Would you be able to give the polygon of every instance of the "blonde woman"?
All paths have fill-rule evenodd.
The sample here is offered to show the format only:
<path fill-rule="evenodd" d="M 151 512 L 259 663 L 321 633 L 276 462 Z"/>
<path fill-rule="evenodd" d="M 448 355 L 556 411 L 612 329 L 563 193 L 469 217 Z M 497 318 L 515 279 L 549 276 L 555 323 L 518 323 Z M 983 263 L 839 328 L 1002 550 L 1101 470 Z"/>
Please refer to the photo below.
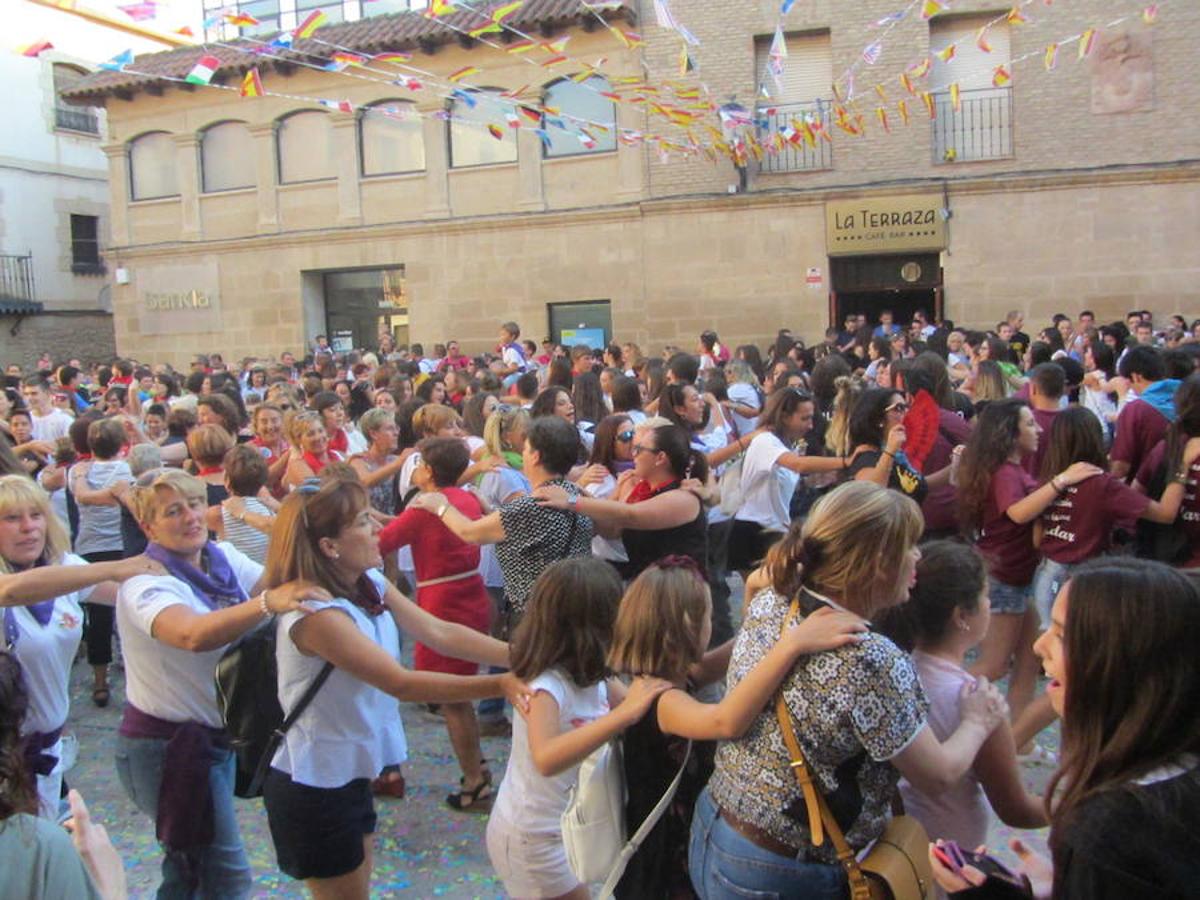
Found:
<path fill-rule="evenodd" d="M 782 690 L 794 728 L 820 785 L 843 785 L 858 796 L 857 812 L 843 820 L 848 844 L 857 852 L 883 834 L 900 774 L 923 790 L 936 794 L 957 782 L 971 765 L 981 745 L 1008 712 L 999 693 L 983 679 L 960 701 L 961 724 L 945 743 L 938 742 L 927 721 L 928 706 L 909 656 L 884 636 L 868 631 L 862 640 L 800 658 L 783 681 Z M 822 498 L 769 554 L 766 566 L 770 586 L 753 597 L 733 649 L 727 684 L 731 693 L 777 643 L 786 624 L 827 607 L 868 621 L 878 613 L 907 599 L 920 553 L 916 545 L 924 527 L 919 507 L 907 497 L 870 482 L 849 482 Z M 692 826 L 689 866 L 692 882 L 702 897 L 764 893 L 783 898 L 846 897 L 847 877 L 828 840 L 815 847 L 802 794 L 792 772 L 774 705 L 768 703 L 743 737 L 719 744 L 714 775 L 698 800 Z"/>
<path fill-rule="evenodd" d="M 29 706 L 21 729 L 25 740 L 24 763 L 37 788 L 40 816 L 54 819 L 58 816 L 62 778 L 61 737 L 68 715 L 70 670 L 82 637 L 84 602 L 111 608 L 117 594 L 114 582 L 138 574 L 163 571 L 161 567 L 142 556 L 90 564 L 70 551 L 70 541 L 60 520 L 53 514 L 48 494 L 27 476 L 13 474 L 0 477 L 0 620 L 3 626 L 4 642 L 20 664 L 29 694 Z"/>
<path fill-rule="evenodd" d="M 318 476 L 328 463 L 342 461 L 342 455 L 330 448 L 327 430 L 320 413 L 306 411 L 294 414 L 287 422 L 288 435 L 294 449 L 289 455 L 289 462 L 282 482 L 288 490 L 292 490 L 309 478 Z"/>
<path fill-rule="evenodd" d="M 750 365 L 742 360 L 732 360 L 724 366 L 728 384 L 728 402 L 721 404 L 727 411 L 738 436 L 746 436 L 755 429 L 764 401 L 764 395 L 758 379 Z"/>

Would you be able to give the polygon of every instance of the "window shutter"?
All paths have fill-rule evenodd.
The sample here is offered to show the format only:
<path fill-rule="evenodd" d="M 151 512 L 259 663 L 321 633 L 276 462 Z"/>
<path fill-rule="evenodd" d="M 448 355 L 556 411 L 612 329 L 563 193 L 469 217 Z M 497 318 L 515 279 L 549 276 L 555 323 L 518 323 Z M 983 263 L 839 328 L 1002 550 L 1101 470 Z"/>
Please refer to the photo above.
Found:
<path fill-rule="evenodd" d="M 945 91 L 956 81 L 962 91 L 992 88 L 993 74 L 996 66 L 1009 63 L 1011 58 L 1009 27 L 1004 21 L 993 24 L 987 31 L 987 41 L 992 49 L 990 53 L 982 51 L 977 45 L 978 31 L 986 24 L 994 19 L 994 15 L 964 17 L 936 18 L 931 21 L 930 46 L 932 64 L 930 91 Z M 942 62 L 936 54 L 951 44 L 955 44 L 955 56 L 948 62 Z"/>
<path fill-rule="evenodd" d="M 765 86 L 773 102 L 781 104 L 797 104 L 832 98 L 833 77 L 830 36 L 829 32 L 784 33 L 788 55 L 783 61 L 783 74 L 778 80 L 769 72 L 768 65 L 773 35 L 756 37 L 756 76 L 759 83 Z"/>

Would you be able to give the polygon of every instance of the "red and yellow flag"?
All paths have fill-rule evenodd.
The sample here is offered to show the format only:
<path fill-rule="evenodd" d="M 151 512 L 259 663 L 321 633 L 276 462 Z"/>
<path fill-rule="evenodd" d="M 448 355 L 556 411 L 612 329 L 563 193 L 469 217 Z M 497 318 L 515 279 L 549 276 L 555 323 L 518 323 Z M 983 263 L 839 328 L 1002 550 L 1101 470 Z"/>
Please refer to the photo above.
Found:
<path fill-rule="evenodd" d="M 960 89 L 958 83 L 956 82 L 949 86 L 949 93 L 952 107 L 955 112 L 961 112 L 961 104 Z"/>
<path fill-rule="evenodd" d="M 1046 71 L 1051 71 L 1056 68 L 1059 49 L 1059 43 L 1051 43 L 1046 47 L 1044 55 L 1044 64 Z"/>
<path fill-rule="evenodd" d="M 1078 51 L 1078 59 L 1081 60 L 1089 56 L 1092 51 L 1095 40 L 1095 28 L 1088 28 L 1079 36 Z"/>
<path fill-rule="evenodd" d="M 930 119 L 936 119 L 936 108 L 932 92 L 921 92 L 921 98 Z"/>
<path fill-rule="evenodd" d="M 253 68 L 246 73 L 243 79 L 239 93 L 243 97 L 262 97 L 265 93 L 261 79 L 257 68 Z"/>
<path fill-rule="evenodd" d="M 956 56 L 956 46 L 952 43 L 941 50 L 937 51 L 936 55 L 941 62 L 948 63 Z"/>
<path fill-rule="evenodd" d="M 447 76 L 447 80 L 457 83 L 469 77 L 479 73 L 481 71 L 478 67 L 470 66 L 465 66 Z"/>
<path fill-rule="evenodd" d="M 326 23 L 328 17 L 323 11 L 318 9 L 309 14 L 304 20 L 293 32 L 293 37 L 297 39 L 303 39 L 310 38 L 317 29 Z"/>
<path fill-rule="evenodd" d="M 993 86 L 998 88 L 1008 86 L 1011 82 L 1011 74 L 1004 65 L 999 65 L 994 68 L 992 82 Z"/>

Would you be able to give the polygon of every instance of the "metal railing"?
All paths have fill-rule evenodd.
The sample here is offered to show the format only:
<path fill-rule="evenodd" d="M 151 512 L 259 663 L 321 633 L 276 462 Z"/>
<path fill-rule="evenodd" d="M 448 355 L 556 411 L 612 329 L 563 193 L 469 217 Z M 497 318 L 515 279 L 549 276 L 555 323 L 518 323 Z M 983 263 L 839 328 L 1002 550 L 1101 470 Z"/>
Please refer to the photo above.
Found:
<path fill-rule="evenodd" d="M 760 164 L 760 172 L 793 172 L 831 169 L 833 165 L 833 145 L 818 138 L 813 146 L 809 146 L 804 137 L 803 129 L 797 125 L 807 117 L 810 121 L 818 119 L 828 128 L 831 121 L 831 104 L 823 100 L 807 103 L 758 108 L 755 114 L 759 141 L 764 145 L 765 154 Z M 776 134 L 782 137 L 789 134 L 790 130 L 798 133 L 792 141 L 784 137 L 777 152 L 772 152 L 771 146 L 777 144 Z"/>
<path fill-rule="evenodd" d="M 98 116 L 92 108 L 77 108 L 59 106 L 55 107 L 55 127 L 97 135 L 100 133 Z"/>
<path fill-rule="evenodd" d="M 935 115 L 932 124 L 933 135 L 932 150 L 934 164 L 1009 158 L 1013 155 L 1012 104 L 1012 92 L 1009 87 L 961 90 L 959 108 L 955 111 L 949 91 L 934 93 Z"/>
<path fill-rule="evenodd" d="M 35 301 L 35 296 L 32 254 L 21 256 L 0 254 L 0 299 Z"/>

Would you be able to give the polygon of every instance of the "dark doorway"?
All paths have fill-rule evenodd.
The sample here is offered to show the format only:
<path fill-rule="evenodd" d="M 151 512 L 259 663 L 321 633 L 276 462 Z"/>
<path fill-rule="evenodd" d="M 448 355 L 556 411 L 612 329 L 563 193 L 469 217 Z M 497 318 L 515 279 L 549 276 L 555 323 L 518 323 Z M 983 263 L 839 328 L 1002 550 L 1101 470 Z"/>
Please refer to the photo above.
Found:
<path fill-rule="evenodd" d="M 834 257 L 830 261 L 832 284 L 832 324 L 840 327 L 847 315 L 863 314 L 872 326 L 878 325 L 880 312 L 890 310 L 896 323 L 906 325 L 911 322 L 915 311 L 922 310 L 933 320 L 940 320 L 942 313 L 942 270 L 938 253 Z"/>
<path fill-rule="evenodd" d="M 551 341 L 571 346 L 582 344 L 597 349 L 603 348 L 612 337 L 611 303 L 606 300 L 549 304 L 549 328 Z"/>
<path fill-rule="evenodd" d="M 334 352 L 342 353 L 361 348 L 377 348 L 382 334 L 389 332 L 398 344 L 408 344 L 408 299 L 405 284 L 405 271 L 402 265 L 393 268 L 328 272 L 324 274 L 324 288 L 327 334 Z"/>

